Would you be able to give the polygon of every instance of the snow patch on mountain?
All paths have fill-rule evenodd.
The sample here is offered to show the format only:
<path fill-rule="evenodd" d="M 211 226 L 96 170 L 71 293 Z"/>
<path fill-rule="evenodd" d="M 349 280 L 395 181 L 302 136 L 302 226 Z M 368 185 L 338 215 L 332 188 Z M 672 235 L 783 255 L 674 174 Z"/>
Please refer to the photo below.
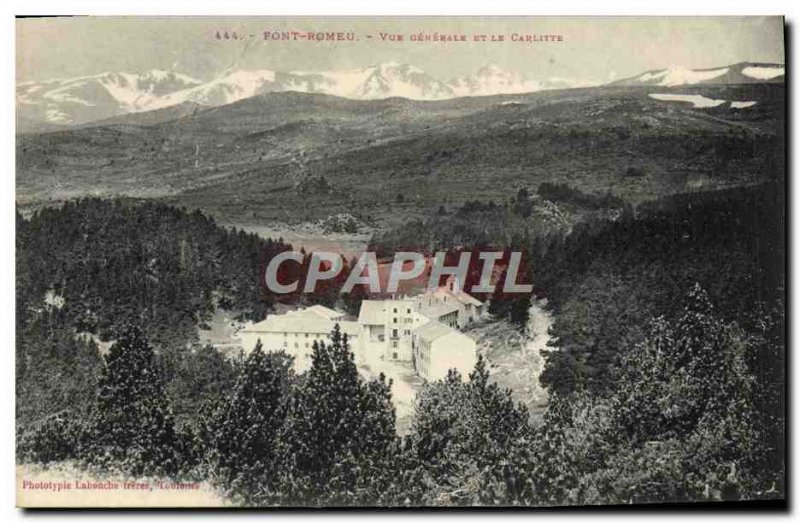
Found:
<path fill-rule="evenodd" d="M 57 123 L 80 123 L 127 113 L 150 110 L 159 99 L 166 95 L 202 84 L 200 80 L 195 79 L 183 74 L 160 70 L 151 70 L 140 74 L 107 72 L 95 75 L 50 80 L 42 82 L 26 82 L 18 84 L 16 90 L 16 99 L 19 113 L 23 117 Z"/>
<path fill-rule="evenodd" d="M 762 80 L 770 80 L 785 75 L 785 68 L 783 67 L 748 66 L 742 69 L 742 74 L 751 78 Z"/>
<path fill-rule="evenodd" d="M 350 97 L 365 99 L 378 99 L 394 97 L 400 97 L 423 100 L 439 100 L 454 97 L 455 93 L 449 85 L 430 76 L 422 70 L 414 66 L 392 62 L 367 68 L 368 74 L 366 79 L 356 90 L 352 91 Z"/>
<path fill-rule="evenodd" d="M 712 99 L 701 95 L 691 94 L 672 94 L 652 93 L 647 96 L 657 100 L 672 102 L 684 102 L 691 103 L 694 108 L 706 108 L 717 107 L 727 103 L 727 100 L 721 99 Z M 757 101 L 730 101 L 730 109 L 744 109 L 757 105 Z"/>
<path fill-rule="evenodd" d="M 236 70 L 229 71 L 210 81 L 185 90 L 175 92 L 159 98 L 150 103 L 149 109 L 159 109 L 187 102 L 192 102 L 204 105 L 213 106 L 229 104 L 239 100 L 260 94 L 264 86 L 275 81 L 276 72 L 269 70 L 257 70 L 251 71 Z"/>
<path fill-rule="evenodd" d="M 718 99 L 712 99 L 701 95 L 677 94 L 672 94 L 650 93 L 648 96 L 654 99 L 663 101 L 687 102 L 692 104 L 694 108 L 703 108 L 716 107 L 726 103 L 726 100 Z"/>
<path fill-rule="evenodd" d="M 711 70 L 694 70 L 682 67 L 674 67 L 660 71 L 651 71 L 639 76 L 638 81 L 642 83 L 650 83 L 657 81 L 654 85 L 665 86 L 671 86 L 684 85 L 704 82 L 726 74 L 731 68 L 723 68 Z"/>
<path fill-rule="evenodd" d="M 454 79 L 450 83 L 455 93 L 459 96 L 481 96 L 493 94 L 514 94 L 540 90 L 542 86 L 537 82 L 528 80 L 518 73 L 505 70 L 495 65 L 488 65 L 479 69 L 475 74 Z"/>
<path fill-rule="evenodd" d="M 68 123 L 69 119 L 67 115 L 60 111 L 56 109 L 48 109 L 46 112 L 47 120 L 53 123 Z"/>
<path fill-rule="evenodd" d="M 72 95 L 70 91 L 71 86 L 67 85 L 44 93 L 43 97 L 44 99 L 59 103 L 71 103 L 78 104 L 90 107 L 96 105 L 88 101 L 77 96 Z"/>

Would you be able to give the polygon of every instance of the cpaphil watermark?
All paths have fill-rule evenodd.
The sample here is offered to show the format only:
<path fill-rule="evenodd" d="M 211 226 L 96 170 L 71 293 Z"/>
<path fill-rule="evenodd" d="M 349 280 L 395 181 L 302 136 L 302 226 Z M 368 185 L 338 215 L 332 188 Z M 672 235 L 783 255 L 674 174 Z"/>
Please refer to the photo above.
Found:
<path fill-rule="evenodd" d="M 310 255 L 296 251 L 285 251 L 273 257 L 268 263 L 263 273 L 262 285 L 271 292 L 278 294 L 315 293 L 319 286 L 341 279 L 340 293 L 351 293 L 358 286 L 364 286 L 369 293 L 396 293 L 403 282 L 424 279 L 424 286 L 429 290 L 436 290 L 444 279 L 453 278 L 461 282 L 473 281 L 471 287 L 462 290 L 477 293 L 493 293 L 498 291 L 506 294 L 533 293 L 533 285 L 524 281 L 526 263 L 522 252 L 494 251 L 466 251 L 455 254 L 441 250 L 430 256 L 417 252 L 396 252 L 391 261 L 380 260 L 375 252 L 365 251 L 349 265 L 341 255 L 333 252 L 314 252 Z M 502 277 L 497 276 L 502 269 Z"/>

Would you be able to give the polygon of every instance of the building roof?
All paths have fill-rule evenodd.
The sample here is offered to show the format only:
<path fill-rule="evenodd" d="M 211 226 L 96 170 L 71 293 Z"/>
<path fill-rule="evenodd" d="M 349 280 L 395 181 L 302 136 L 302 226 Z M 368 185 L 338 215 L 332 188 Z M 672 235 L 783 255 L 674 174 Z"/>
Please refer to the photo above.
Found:
<path fill-rule="evenodd" d="M 472 305 L 477 307 L 484 305 L 481 301 L 470 295 L 464 292 L 460 292 L 458 293 L 453 293 L 456 298 L 462 303 L 468 305 Z"/>
<path fill-rule="evenodd" d="M 289 311 L 284 314 L 279 316 L 298 318 L 299 317 L 306 318 L 312 320 L 327 319 L 306 309 L 300 309 L 296 310 Z"/>
<path fill-rule="evenodd" d="M 438 322 L 433 321 L 414 329 L 411 333 L 427 341 L 431 341 L 453 333 L 463 336 L 460 332 L 448 326 Z"/>
<path fill-rule="evenodd" d="M 330 320 L 338 319 L 344 316 L 344 313 L 329 308 L 322 305 L 314 305 L 305 309 L 305 310 Z"/>
<path fill-rule="evenodd" d="M 287 314 L 285 315 L 273 315 L 243 330 L 246 333 L 280 333 L 284 332 L 293 333 L 305 333 L 328 334 L 332 331 L 335 324 L 339 324 L 342 332 L 348 334 L 348 336 L 358 335 L 359 330 L 359 326 L 356 322 L 348 321 L 336 321 L 336 322 L 319 317 L 313 317 L 309 314 Z"/>
<path fill-rule="evenodd" d="M 430 304 L 424 304 L 419 308 L 419 313 L 424 316 L 431 319 L 439 318 L 445 315 L 459 311 L 457 307 L 454 305 L 437 301 Z"/>
<path fill-rule="evenodd" d="M 385 301 L 381 300 L 362 300 L 359 312 L 358 323 L 366 325 L 382 325 L 386 323 L 385 314 Z"/>
<path fill-rule="evenodd" d="M 439 287 L 435 293 L 439 295 L 444 295 L 452 298 L 456 300 L 465 305 L 470 305 L 478 307 L 484 305 L 481 301 L 463 291 L 455 292 L 445 287 Z"/>

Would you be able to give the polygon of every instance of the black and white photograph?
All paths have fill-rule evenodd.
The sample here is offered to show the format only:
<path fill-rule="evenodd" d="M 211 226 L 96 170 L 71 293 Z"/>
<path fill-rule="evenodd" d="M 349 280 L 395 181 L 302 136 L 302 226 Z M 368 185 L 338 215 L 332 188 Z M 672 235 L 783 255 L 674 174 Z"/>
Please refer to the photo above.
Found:
<path fill-rule="evenodd" d="M 552 509 L 695 506 L 785 508 L 787 497 L 787 21 L 776 16 L 239 16 L 28 16 L 15 18 L 14 229 L 13 365 L 16 504 L 20 508 L 428 509 Z"/>

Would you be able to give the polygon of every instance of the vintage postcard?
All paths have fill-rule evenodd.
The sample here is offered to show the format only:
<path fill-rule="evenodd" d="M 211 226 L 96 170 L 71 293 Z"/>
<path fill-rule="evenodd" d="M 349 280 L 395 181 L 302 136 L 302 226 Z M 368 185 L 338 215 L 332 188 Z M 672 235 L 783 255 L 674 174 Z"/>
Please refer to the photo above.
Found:
<path fill-rule="evenodd" d="M 315 17 L 73 17 L 18 18 L 16 22 L 16 497 L 19 507 L 545 507 L 732 502 L 776 507 L 785 502 L 786 78 L 783 17 Z"/>

